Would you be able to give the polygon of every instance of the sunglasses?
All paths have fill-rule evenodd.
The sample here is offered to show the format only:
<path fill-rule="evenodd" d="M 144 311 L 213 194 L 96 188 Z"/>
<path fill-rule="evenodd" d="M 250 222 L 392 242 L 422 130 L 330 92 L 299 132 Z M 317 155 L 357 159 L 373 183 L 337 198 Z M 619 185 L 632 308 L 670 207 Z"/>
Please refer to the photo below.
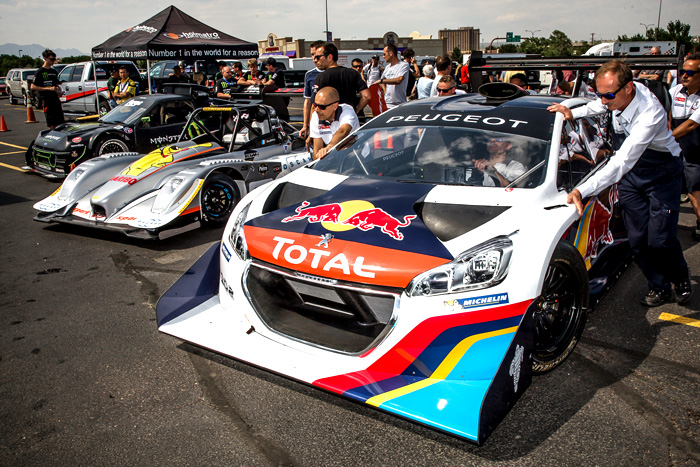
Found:
<path fill-rule="evenodd" d="M 687 75 L 688 77 L 692 77 L 692 76 L 700 71 L 700 70 L 682 70 L 679 72 L 681 77 L 684 75 Z"/>
<path fill-rule="evenodd" d="M 313 56 L 313 60 L 318 60 L 322 57 L 324 57 L 327 55 L 319 54 Z"/>
<path fill-rule="evenodd" d="M 47 60 L 51 60 L 54 61 L 58 58 L 54 56 L 55 57 L 48 57 Z"/>
<path fill-rule="evenodd" d="M 352 67 L 357 69 L 361 69 L 362 67 L 362 65 L 353 65 Z"/>
<path fill-rule="evenodd" d="M 488 141 L 490 142 L 499 142 L 499 143 L 504 141 L 503 139 L 499 139 L 493 138 Z"/>
<path fill-rule="evenodd" d="M 437 91 L 439 93 L 446 93 L 454 89 L 454 85 L 453 87 L 445 88 L 439 88 L 438 86 Z"/>
<path fill-rule="evenodd" d="M 340 101 L 335 101 L 328 104 L 318 104 L 315 102 L 314 101 L 313 106 L 318 108 L 323 111 L 324 110 L 328 107 Z"/>
<path fill-rule="evenodd" d="M 629 82 L 630 81 L 627 81 L 621 85 L 617 90 L 611 93 L 602 93 L 595 92 L 596 96 L 602 99 L 603 98 L 607 100 L 613 100 L 616 96 Z"/>

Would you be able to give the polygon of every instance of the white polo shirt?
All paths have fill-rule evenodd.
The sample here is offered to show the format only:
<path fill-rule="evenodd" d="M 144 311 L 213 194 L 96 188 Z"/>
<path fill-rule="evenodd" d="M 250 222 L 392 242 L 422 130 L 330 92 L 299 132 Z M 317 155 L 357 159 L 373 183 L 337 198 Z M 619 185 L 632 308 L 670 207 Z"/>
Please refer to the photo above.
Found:
<path fill-rule="evenodd" d="M 350 105 L 344 104 L 339 104 L 334 120 L 330 123 L 326 122 L 319 122 L 319 118 L 317 112 L 312 112 L 309 126 L 311 138 L 321 138 L 326 145 L 330 142 L 333 136 L 343 124 L 349 124 L 353 131 L 359 128 L 359 120 L 354 110 Z"/>
<path fill-rule="evenodd" d="M 681 83 L 669 91 L 672 101 L 672 118 L 685 119 L 689 119 L 700 124 L 700 93 L 697 93 L 688 95 L 687 90 Z"/>
<path fill-rule="evenodd" d="M 670 152 L 673 156 L 680 157 L 681 150 L 668 127 L 667 114 L 659 101 L 645 85 L 634 82 L 636 92 L 634 98 L 622 112 L 618 111 L 613 111 L 613 128 L 617 134 L 623 133 L 627 136 L 620 148 L 602 169 L 584 183 L 577 187 L 583 198 L 598 193 L 607 187 L 617 182 L 628 172 L 633 168 L 647 148 L 663 152 Z M 573 117 L 577 119 L 585 116 L 605 113 L 607 109 L 600 98 L 581 107 L 572 110 Z"/>

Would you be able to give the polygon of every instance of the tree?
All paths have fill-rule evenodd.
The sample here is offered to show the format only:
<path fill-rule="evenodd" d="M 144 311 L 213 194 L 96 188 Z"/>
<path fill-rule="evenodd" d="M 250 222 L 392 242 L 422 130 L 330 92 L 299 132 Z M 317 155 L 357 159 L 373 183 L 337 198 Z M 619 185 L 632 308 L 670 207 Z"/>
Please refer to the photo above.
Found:
<path fill-rule="evenodd" d="M 514 44 L 512 43 L 508 43 L 502 45 L 498 47 L 499 53 L 515 53 L 518 51 L 518 47 Z"/>
<path fill-rule="evenodd" d="M 549 38 L 549 46 L 542 55 L 552 57 L 560 57 L 571 56 L 573 51 L 573 44 L 566 34 L 558 30 L 554 30 Z"/>
<path fill-rule="evenodd" d="M 532 37 L 530 38 L 525 38 L 521 43 L 518 49 L 520 53 L 533 54 L 543 54 L 544 50 L 549 46 L 549 40 L 543 37 Z"/>
<path fill-rule="evenodd" d="M 454 47 L 453 51 L 451 53 L 450 57 L 453 61 L 457 61 L 458 63 L 462 63 L 462 57 L 463 55 L 459 47 Z"/>
<path fill-rule="evenodd" d="M 667 40 L 676 41 L 679 49 L 681 45 L 685 45 L 685 51 L 688 52 L 693 48 L 692 38 L 690 34 L 690 25 L 683 23 L 679 20 L 667 23 L 668 33 L 670 38 Z"/>

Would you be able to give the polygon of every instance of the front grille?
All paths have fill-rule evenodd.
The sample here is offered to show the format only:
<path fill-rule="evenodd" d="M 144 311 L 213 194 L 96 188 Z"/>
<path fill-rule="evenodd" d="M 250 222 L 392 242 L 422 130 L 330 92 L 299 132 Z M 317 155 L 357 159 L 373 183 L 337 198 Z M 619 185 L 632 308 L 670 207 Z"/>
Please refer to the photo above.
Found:
<path fill-rule="evenodd" d="M 35 147 L 32 152 L 32 156 L 35 163 L 41 165 L 47 166 L 53 168 L 56 166 L 57 156 L 55 152 L 47 150 L 42 150 Z"/>
<path fill-rule="evenodd" d="M 99 205 L 93 204 L 91 205 L 93 213 L 96 218 L 102 218 L 106 217 L 106 212 L 105 208 Z"/>
<path fill-rule="evenodd" d="M 256 312 L 269 328 L 283 335 L 315 345 L 346 353 L 360 353 L 371 347 L 382 338 L 391 326 L 394 307 L 399 295 L 399 290 L 378 290 L 353 287 L 349 284 L 329 284 L 325 281 L 315 281 L 309 276 L 296 276 L 293 271 L 284 270 L 261 263 L 252 263 L 244 278 L 244 286 Z"/>

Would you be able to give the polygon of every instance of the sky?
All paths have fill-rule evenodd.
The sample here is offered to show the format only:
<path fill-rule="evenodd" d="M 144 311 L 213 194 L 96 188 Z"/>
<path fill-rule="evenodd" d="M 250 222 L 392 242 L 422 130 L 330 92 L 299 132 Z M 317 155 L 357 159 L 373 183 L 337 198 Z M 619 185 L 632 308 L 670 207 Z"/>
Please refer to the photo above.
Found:
<path fill-rule="evenodd" d="M 615 40 L 618 35 L 644 33 L 645 25 L 655 28 L 661 8 L 660 26 L 665 29 L 669 21 L 679 20 L 691 26 L 691 35 L 700 35 L 700 0 L 616 0 L 590 0 L 578 2 L 503 0 L 448 2 L 441 0 L 405 0 L 398 2 L 367 0 L 288 0 L 284 2 L 243 2 L 236 0 L 185 0 L 174 4 L 189 15 L 235 37 L 253 42 L 265 39 L 269 33 L 310 41 L 323 38 L 326 27 L 326 1 L 328 6 L 328 26 L 335 38 L 345 39 L 379 37 L 391 30 L 403 38 L 414 31 L 437 38 L 438 29 L 471 26 L 481 30 L 483 44 L 510 31 L 523 37 L 548 37 L 554 29 L 561 30 L 572 40 L 601 40 Z M 121 31 L 139 24 L 172 4 L 172 0 L 135 1 L 74 0 L 55 2 L 40 0 L 0 1 L 0 43 L 37 44 L 51 48 L 75 48 L 87 54 L 95 46 Z"/>

